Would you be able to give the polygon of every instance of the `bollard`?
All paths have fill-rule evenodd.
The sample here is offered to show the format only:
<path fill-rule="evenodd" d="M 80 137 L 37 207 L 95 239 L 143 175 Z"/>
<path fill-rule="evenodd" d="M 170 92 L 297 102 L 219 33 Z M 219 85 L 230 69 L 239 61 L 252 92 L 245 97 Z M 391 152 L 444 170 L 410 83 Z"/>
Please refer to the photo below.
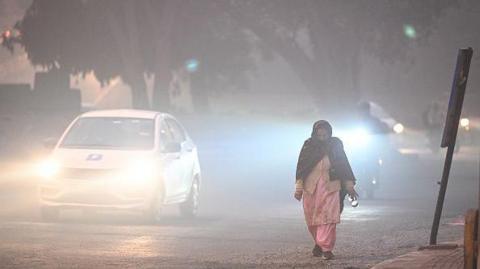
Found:
<path fill-rule="evenodd" d="M 476 241 L 478 229 L 478 210 L 474 209 L 469 209 L 465 216 L 464 242 L 464 269 L 476 269 L 477 267 L 476 258 L 477 260 L 477 241 Z"/>

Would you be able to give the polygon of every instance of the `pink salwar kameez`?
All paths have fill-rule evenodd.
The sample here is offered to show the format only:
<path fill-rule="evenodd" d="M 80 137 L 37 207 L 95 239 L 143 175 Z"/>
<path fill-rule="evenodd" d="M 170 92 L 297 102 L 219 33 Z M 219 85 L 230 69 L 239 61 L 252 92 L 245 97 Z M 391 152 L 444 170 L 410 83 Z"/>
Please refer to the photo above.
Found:
<path fill-rule="evenodd" d="M 340 221 L 340 201 L 339 192 L 341 188 L 340 182 L 336 181 L 330 181 L 329 174 L 330 163 L 328 157 L 324 157 L 318 164 L 304 183 L 303 200 L 303 205 L 306 223 L 311 234 L 316 244 L 324 251 L 332 251 L 334 247 L 336 238 L 336 226 Z"/>

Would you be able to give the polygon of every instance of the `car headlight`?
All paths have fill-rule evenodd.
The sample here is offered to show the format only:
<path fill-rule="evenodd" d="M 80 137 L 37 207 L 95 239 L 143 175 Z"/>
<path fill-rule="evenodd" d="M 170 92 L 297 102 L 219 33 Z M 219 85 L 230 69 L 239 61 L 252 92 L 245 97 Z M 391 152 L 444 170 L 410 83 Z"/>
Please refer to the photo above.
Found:
<path fill-rule="evenodd" d="M 461 118 L 460 122 L 460 126 L 468 130 L 469 128 L 469 126 L 470 122 L 468 118 Z"/>
<path fill-rule="evenodd" d="M 37 169 L 38 174 L 43 178 L 48 179 L 49 179 L 55 176 L 55 175 L 59 173 L 60 169 L 60 165 L 57 161 L 50 159 L 42 161 L 38 164 Z"/>
<path fill-rule="evenodd" d="M 404 128 L 403 124 L 399 123 L 395 124 L 393 128 L 394 132 L 398 134 L 403 133 L 404 129 Z"/>

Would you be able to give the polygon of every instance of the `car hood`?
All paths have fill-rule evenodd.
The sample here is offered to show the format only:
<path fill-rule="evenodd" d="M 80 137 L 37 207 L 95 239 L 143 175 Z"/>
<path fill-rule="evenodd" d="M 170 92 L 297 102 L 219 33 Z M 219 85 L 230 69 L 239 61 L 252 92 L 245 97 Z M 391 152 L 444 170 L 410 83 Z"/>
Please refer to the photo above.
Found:
<path fill-rule="evenodd" d="M 59 162 L 60 166 L 65 167 L 72 168 L 95 169 L 115 169 L 125 167 L 129 162 L 142 160 L 143 159 L 150 159 L 155 157 L 154 151 L 139 151 L 109 150 L 87 149 L 72 149 L 58 148 L 53 151 L 52 157 L 55 161 Z"/>

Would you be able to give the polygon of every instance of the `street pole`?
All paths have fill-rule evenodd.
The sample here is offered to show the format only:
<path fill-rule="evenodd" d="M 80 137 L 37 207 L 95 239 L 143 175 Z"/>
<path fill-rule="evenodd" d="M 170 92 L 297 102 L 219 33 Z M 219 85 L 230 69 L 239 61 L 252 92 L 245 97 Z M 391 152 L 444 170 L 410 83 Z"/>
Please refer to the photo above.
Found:
<path fill-rule="evenodd" d="M 468 77 L 471 60 L 473 53 L 472 47 L 465 49 L 461 49 L 458 51 L 457 60 L 449 103 L 445 124 L 441 146 L 444 148 L 448 146 L 444 167 L 440 184 L 440 188 L 435 211 L 430 238 L 430 245 L 437 245 L 437 236 L 445 198 L 451 167 L 458 129 L 463 103 Z"/>
<path fill-rule="evenodd" d="M 454 150 L 455 144 L 455 139 L 452 145 L 448 146 L 444 167 L 442 177 L 440 184 L 440 188 L 436 206 L 436 208 L 430 238 L 430 245 L 436 245 L 437 241 L 437 237 L 439 226 L 440 221 L 443 208 L 444 201 L 450 173 Z M 455 136 L 456 138 L 456 131 Z"/>
<path fill-rule="evenodd" d="M 478 182 L 479 186 L 478 199 L 478 205 L 477 210 L 479 210 L 480 210 L 480 156 L 480 152 L 479 151 L 478 160 Z M 476 258 L 476 268 L 480 268 L 480 258 L 478 254 L 480 254 L 480 250 L 478 247 L 476 248 L 473 249 L 477 252 L 473 254 Z M 477 214 L 477 239 L 476 237 L 477 246 L 478 246 L 478 242 L 480 242 L 480 233 L 478 230 L 478 226 L 480 223 L 480 211 L 479 212 L 479 214 Z"/>

